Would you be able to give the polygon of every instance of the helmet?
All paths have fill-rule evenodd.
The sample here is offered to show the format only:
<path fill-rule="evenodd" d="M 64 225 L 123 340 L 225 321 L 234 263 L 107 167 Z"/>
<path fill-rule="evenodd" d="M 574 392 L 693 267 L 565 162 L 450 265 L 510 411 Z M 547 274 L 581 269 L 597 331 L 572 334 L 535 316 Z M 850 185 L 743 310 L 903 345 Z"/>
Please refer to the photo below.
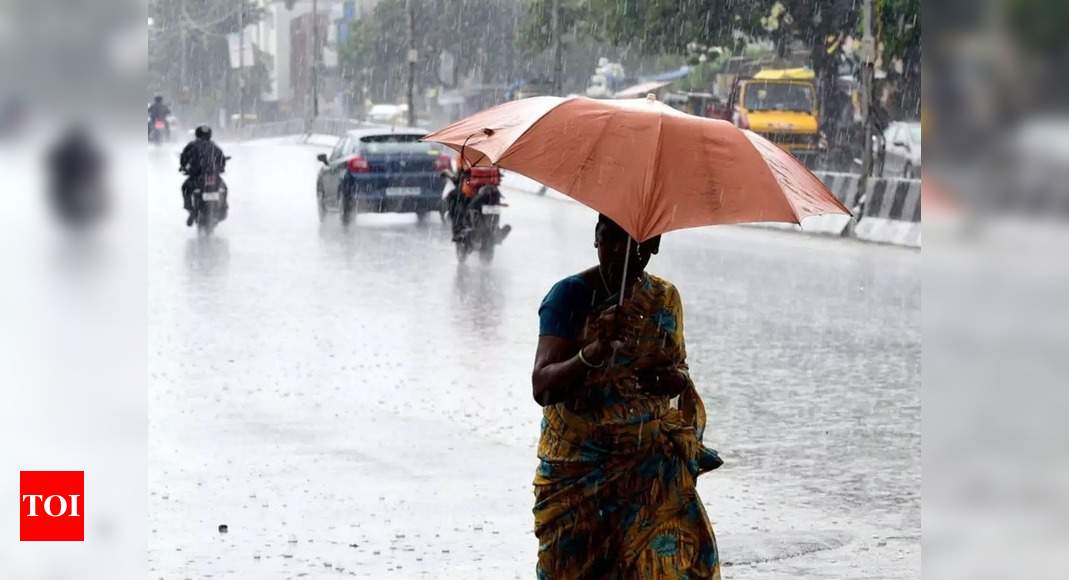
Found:
<path fill-rule="evenodd" d="M 206 125 L 200 125 L 195 130 L 195 134 L 196 138 L 201 139 L 211 139 L 212 135 L 212 131 L 210 127 Z"/>
<path fill-rule="evenodd" d="M 163 101 L 163 97 L 159 95 L 158 95 L 153 98 L 155 103 L 162 103 Z"/>

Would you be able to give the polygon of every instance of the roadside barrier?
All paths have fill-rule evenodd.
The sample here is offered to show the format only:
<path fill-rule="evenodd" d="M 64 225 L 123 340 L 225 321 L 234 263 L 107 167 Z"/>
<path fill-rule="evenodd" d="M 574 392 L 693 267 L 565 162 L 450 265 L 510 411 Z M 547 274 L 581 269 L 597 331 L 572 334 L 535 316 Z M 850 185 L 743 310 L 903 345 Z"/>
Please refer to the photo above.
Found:
<path fill-rule="evenodd" d="M 864 212 L 854 228 L 853 236 L 868 241 L 916 247 L 920 247 L 922 236 L 921 213 L 921 179 L 882 178 L 871 180 L 867 188 Z"/>
<path fill-rule="evenodd" d="M 313 120 L 297 119 L 292 119 L 284 121 L 246 125 L 239 128 L 232 128 L 224 132 L 226 137 L 242 140 L 246 140 L 314 134 L 342 136 L 351 130 L 371 126 L 366 123 L 352 119 L 319 117 Z"/>
<path fill-rule="evenodd" d="M 873 178 L 868 181 L 864 198 L 864 209 L 851 231 L 847 232 L 851 220 L 848 216 L 836 215 L 815 216 L 804 220 L 801 227 L 791 224 L 760 224 L 761 227 L 837 236 L 847 235 L 868 241 L 916 247 L 921 247 L 921 181 L 917 179 L 887 178 Z M 858 184 L 860 176 L 856 174 L 829 172 L 814 172 L 847 208 L 854 210 L 858 207 Z"/>
<path fill-rule="evenodd" d="M 305 121 L 300 119 L 291 119 L 291 120 L 268 123 L 260 123 L 252 125 L 245 125 L 239 128 L 230 128 L 223 132 L 226 138 L 231 139 L 245 140 L 281 137 L 291 135 L 298 135 L 304 132 Z"/>

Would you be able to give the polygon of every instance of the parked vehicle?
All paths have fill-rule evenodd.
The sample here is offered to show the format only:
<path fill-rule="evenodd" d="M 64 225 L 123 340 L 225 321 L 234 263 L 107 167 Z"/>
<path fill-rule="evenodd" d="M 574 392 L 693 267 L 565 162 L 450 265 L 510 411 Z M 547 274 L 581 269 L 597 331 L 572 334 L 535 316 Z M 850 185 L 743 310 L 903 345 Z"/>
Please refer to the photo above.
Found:
<path fill-rule="evenodd" d="M 733 123 L 742 128 L 753 130 L 804 161 L 811 161 L 826 151 L 827 145 L 819 127 L 818 106 L 813 71 L 805 68 L 795 69 L 767 69 L 759 71 L 752 78 L 735 81 L 727 109 Z"/>
<path fill-rule="evenodd" d="M 405 104 L 400 105 L 388 104 L 378 104 L 373 106 L 368 110 L 367 117 L 367 122 L 372 124 L 387 125 L 402 125 L 407 123 L 407 118 L 408 106 Z"/>
<path fill-rule="evenodd" d="M 438 145 L 420 142 L 426 132 L 416 129 L 381 128 L 355 129 L 341 139 L 330 154 L 320 154 L 316 157 L 323 165 L 317 177 L 316 192 L 320 220 L 324 220 L 329 212 L 339 212 L 343 224 L 349 225 L 357 213 L 415 213 L 421 222 L 428 213 L 439 211 L 446 179 L 441 173 L 451 168 L 451 160 Z"/>
<path fill-rule="evenodd" d="M 884 132 L 884 149 L 880 158 L 878 175 L 890 177 L 920 178 L 922 156 L 921 143 L 922 130 L 919 122 L 891 122 Z"/>

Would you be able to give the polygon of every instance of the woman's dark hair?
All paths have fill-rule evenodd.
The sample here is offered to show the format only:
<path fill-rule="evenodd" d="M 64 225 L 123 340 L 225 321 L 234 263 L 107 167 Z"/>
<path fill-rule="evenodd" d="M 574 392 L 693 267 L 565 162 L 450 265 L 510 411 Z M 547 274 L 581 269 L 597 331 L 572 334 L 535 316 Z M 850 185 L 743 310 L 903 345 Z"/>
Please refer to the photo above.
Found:
<path fill-rule="evenodd" d="M 614 237 L 624 238 L 628 236 L 625 230 L 609 217 L 604 214 L 599 213 L 596 229 L 605 228 L 602 235 Z"/>
<path fill-rule="evenodd" d="M 620 228 L 620 224 L 616 222 L 604 214 L 598 214 L 598 225 L 594 225 L 594 232 L 601 231 L 601 235 L 605 237 L 617 239 L 628 239 L 632 235 Z M 643 243 L 648 245 L 650 241 L 655 243 L 661 241 L 661 236 L 657 235 L 652 237 Z"/>

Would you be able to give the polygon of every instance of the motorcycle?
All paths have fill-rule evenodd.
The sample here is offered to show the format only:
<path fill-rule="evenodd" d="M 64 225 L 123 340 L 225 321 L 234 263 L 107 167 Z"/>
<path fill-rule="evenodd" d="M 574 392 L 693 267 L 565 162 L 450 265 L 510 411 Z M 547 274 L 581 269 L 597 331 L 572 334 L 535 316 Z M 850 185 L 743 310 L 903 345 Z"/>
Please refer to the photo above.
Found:
<path fill-rule="evenodd" d="M 199 233 L 206 235 L 210 235 L 218 223 L 226 219 L 228 212 L 228 188 L 221 176 L 217 173 L 205 173 L 195 178 L 192 183 L 191 198 L 195 222 Z M 231 158 L 225 156 L 225 161 Z M 188 171 L 182 171 L 188 175 Z"/>
<path fill-rule="evenodd" d="M 149 142 L 159 146 L 167 138 L 167 122 L 163 119 L 154 119 L 149 118 L 149 129 L 148 136 Z"/>
<path fill-rule="evenodd" d="M 492 262 L 496 245 L 502 243 L 511 231 L 511 225 L 500 226 L 503 208 L 507 206 L 498 187 L 500 183 L 500 171 L 495 167 L 472 167 L 456 173 L 446 171 L 441 173 L 453 183 L 453 188 L 443 201 L 443 213 L 448 216 L 453 227 L 457 258 L 462 264 L 472 252 L 477 252 L 484 263 Z M 465 188 L 475 193 L 469 197 L 464 192 Z"/>

